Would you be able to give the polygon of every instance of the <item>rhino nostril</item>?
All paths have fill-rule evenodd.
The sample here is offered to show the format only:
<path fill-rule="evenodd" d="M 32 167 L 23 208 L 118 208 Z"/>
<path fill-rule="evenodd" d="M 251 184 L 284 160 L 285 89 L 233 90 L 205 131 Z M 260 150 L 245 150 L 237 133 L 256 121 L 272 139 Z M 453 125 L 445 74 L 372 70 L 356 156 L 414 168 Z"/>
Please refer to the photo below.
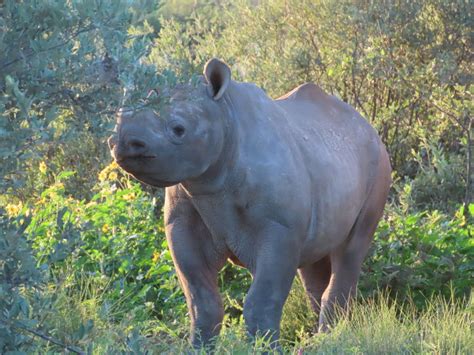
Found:
<path fill-rule="evenodd" d="M 126 145 L 128 151 L 127 155 L 135 157 L 138 157 L 143 155 L 147 153 L 148 148 L 147 143 L 143 140 L 136 137 L 130 137 L 126 142 L 125 147 Z"/>
<path fill-rule="evenodd" d="M 144 147 L 145 149 L 147 145 L 146 144 L 144 141 L 137 138 L 132 138 L 127 142 L 129 146 L 130 147 L 137 150 L 144 150 Z"/>

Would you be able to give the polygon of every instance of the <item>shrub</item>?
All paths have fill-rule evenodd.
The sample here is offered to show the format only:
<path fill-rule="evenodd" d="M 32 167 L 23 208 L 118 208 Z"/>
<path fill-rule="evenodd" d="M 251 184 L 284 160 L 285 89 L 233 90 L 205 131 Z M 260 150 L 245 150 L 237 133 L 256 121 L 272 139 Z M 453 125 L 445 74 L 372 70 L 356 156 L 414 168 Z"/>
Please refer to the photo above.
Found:
<path fill-rule="evenodd" d="M 37 296 L 38 288 L 44 283 L 44 274 L 37 269 L 35 261 L 31 251 L 31 247 L 23 233 L 29 222 L 27 218 L 11 219 L 6 217 L 5 211 L 0 209 L 0 308 L 0 352 L 5 353 L 15 350 L 29 343 L 30 338 L 21 331 L 22 327 L 35 327 L 38 321 L 34 319 L 27 295 Z"/>
<path fill-rule="evenodd" d="M 363 293 L 372 295 L 381 289 L 388 288 L 394 296 L 404 299 L 410 295 L 418 307 L 422 308 L 426 299 L 435 294 L 439 294 L 448 297 L 453 293 L 457 297 L 465 297 L 469 296 L 474 279 L 474 246 L 472 238 L 474 231 L 473 226 L 467 222 L 462 206 L 453 217 L 438 211 L 430 211 L 418 212 L 407 215 L 401 213 L 396 209 L 391 209 L 386 219 L 382 220 L 377 231 L 375 239 L 365 265 L 359 286 Z M 469 206 L 469 215 L 474 217 L 474 203 Z"/>
<path fill-rule="evenodd" d="M 142 190 L 140 186 L 122 174 L 114 163 L 102 170 L 92 198 L 88 200 L 79 200 L 67 195 L 64 186 L 73 173 L 65 172 L 54 177 L 54 183 L 33 203 L 24 207 L 9 205 L 7 211 L 13 217 L 27 220 L 26 215 L 32 215 L 31 221 L 24 229 L 32 245 L 37 265 L 49 265 L 51 282 L 57 284 L 62 296 L 55 301 L 56 311 L 49 311 L 49 325 L 56 330 L 63 317 L 70 320 L 54 333 L 63 343 L 81 346 L 92 343 L 111 347 L 99 338 L 109 325 L 120 327 L 141 321 L 151 325 L 154 319 L 160 322 L 159 328 L 169 335 L 171 327 L 178 333 L 185 332 L 187 322 L 185 301 L 178 283 L 163 233 L 163 219 L 156 217 L 154 199 Z M 381 221 L 371 252 L 365 264 L 359 287 L 361 295 L 373 297 L 387 288 L 390 296 L 398 302 L 411 302 L 420 310 L 430 307 L 429 298 L 435 294 L 463 299 L 469 295 L 473 280 L 474 248 L 470 236 L 474 231 L 460 208 L 453 218 L 438 211 L 404 214 L 395 208 L 390 208 L 386 219 Z M 316 317 L 311 311 L 302 287 L 297 281 L 285 307 L 282 325 L 282 336 L 286 344 L 307 339 L 314 329 Z M 220 285 L 227 313 L 226 322 L 235 326 L 242 323 L 242 306 L 251 278 L 246 270 L 227 266 L 220 275 Z M 136 347 L 144 340 L 135 332 Z M 470 215 L 474 215 L 474 205 L 470 205 Z M 130 344 L 123 342 L 123 349 L 128 349 Z M 120 333 L 125 336 L 129 333 L 121 328 Z"/>
<path fill-rule="evenodd" d="M 128 99 L 136 103 L 145 97 L 150 88 L 155 88 L 158 77 L 153 67 L 144 65 L 141 60 L 148 52 L 146 44 L 153 29 L 145 22 L 146 14 L 156 6 L 155 1 L 145 0 L 131 2 L 127 0 L 83 1 L 66 2 L 61 0 L 41 1 L 37 2 L 8 0 L 0 2 L 0 175 L 0 189 L 14 199 L 36 196 L 45 188 L 42 184 L 36 185 L 37 178 L 45 179 L 36 170 L 41 161 L 46 161 L 53 173 L 58 174 L 69 166 L 81 169 L 70 182 L 76 192 L 83 197 L 95 182 L 87 180 L 88 172 L 96 170 L 103 158 L 97 147 L 104 146 L 104 137 L 113 126 L 113 115 L 121 104 L 128 104 Z M 71 148 L 72 141 L 78 145 L 76 149 Z M 90 158 L 84 167 L 84 156 Z"/>
<path fill-rule="evenodd" d="M 398 198 L 405 211 L 412 211 L 431 210 L 438 209 L 445 212 L 454 212 L 457 206 L 464 198 L 466 182 L 466 168 L 464 164 L 464 160 L 461 155 L 453 153 L 449 153 L 440 146 L 432 144 L 424 143 L 418 152 L 412 151 L 413 156 L 418 168 L 415 177 L 407 181 L 405 187 L 398 192 Z"/>
<path fill-rule="evenodd" d="M 141 311 L 146 318 L 149 311 L 155 316 L 164 317 L 168 310 L 176 312 L 184 307 L 181 293 L 177 291 L 177 282 L 172 265 L 171 257 L 164 237 L 162 219 L 155 216 L 155 200 L 142 190 L 139 184 L 131 181 L 120 172 L 115 164 L 111 164 L 100 173 L 101 180 L 95 188 L 96 194 L 88 201 L 75 199 L 65 194 L 64 184 L 73 173 L 63 173 L 58 175 L 54 184 L 44 191 L 31 208 L 32 220 L 26 231 L 33 245 L 39 264 L 47 263 L 58 277 L 62 279 L 64 271 L 70 277 L 78 277 L 83 274 L 94 276 L 98 278 L 105 277 L 109 280 L 107 295 L 111 302 L 127 295 L 127 304 L 130 310 L 140 307 L 149 302 L 154 306 Z"/>

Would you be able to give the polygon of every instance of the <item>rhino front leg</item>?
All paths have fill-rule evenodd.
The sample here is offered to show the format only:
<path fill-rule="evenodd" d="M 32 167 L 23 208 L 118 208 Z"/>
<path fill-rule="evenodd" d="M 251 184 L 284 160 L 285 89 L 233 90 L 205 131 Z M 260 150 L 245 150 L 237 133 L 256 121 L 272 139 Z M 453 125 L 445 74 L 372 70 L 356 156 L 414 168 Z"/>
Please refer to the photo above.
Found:
<path fill-rule="evenodd" d="M 222 301 L 218 291 L 217 283 L 213 279 L 217 279 L 217 275 L 212 273 L 196 271 L 198 272 L 181 272 L 180 278 L 186 298 L 191 321 L 191 342 L 195 348 L 199 348 L 208 346 L 213 338 L 219 334 L 224 314 Z M 201 279 L 201 283 L 196 281 Z"/>
<path fill-rule="evenodd" d="M 194 347 L 199 348 L 209 345 L 213 337 L 219 334 L 224 313 L 221 297 L 219 293 L 217 279 L 218 273 L 226 261 L 226 256 L 217 252 L 207 229 L 197 214 L 191 212 L 186 214 L 181 213 L 179 217 L 173 219 L 173 213 L 168 220 L 166 227 L 167 238 L 180 283 L 185 295 L 191 322 L 191 340 Z"/>
<path fill-rule="evenodd" d="M 221 265 L 216 265 L 215 260 L 209 260 L 202 249 L 202 245 L 199 245 L 196 233 L 192 236 L 188 233 L 182 230 L 178 232 L 176 228 L 169 234 L 168 239 L 174 262 L 180 282 L 185 295 L 191 322 L 191 340 L 194 347 L 199 348 L 208 345 L 211 339 L 219 334 L 224 313 L 222 301 L 218 289 L 217 276 Z"/>
<path fill-rule="evenodd" d="M 262 336 L 271 341 L 273 347 L 277 347 L 280 330 L 280 323 L 283 306 L 288 296 L 297 268 L 297 252 L 286 228 L 272 227 L 265 241 L 259 244 L 256 261 L 256 266 L 253 273 L 254 278 L 244 304 L 244 317 L 249 335 L 253 338 L 256 336 Z"/>

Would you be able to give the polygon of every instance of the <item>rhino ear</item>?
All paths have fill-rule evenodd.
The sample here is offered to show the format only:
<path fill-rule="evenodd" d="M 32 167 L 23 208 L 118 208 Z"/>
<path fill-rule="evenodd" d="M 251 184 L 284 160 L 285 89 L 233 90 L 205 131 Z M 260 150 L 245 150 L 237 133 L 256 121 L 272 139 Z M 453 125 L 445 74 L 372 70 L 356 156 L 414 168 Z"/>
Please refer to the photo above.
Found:
<path fill-rule="evenodd" d="M 218 100 L 222 97 L 226 90 L 230 82 L 231 78 L 231 71 L 227 64 L 217 58 L 213 58 L 207 62 L 204 68 L 204 75 L 208 83 L 208 93 L 214 100 Z"/>

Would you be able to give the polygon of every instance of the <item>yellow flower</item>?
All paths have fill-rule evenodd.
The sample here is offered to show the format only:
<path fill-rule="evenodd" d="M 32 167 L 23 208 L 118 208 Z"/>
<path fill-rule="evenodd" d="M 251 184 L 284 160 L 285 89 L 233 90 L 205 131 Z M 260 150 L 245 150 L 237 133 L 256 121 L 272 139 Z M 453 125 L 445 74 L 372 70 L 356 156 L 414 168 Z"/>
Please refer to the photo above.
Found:
<path fill-rule="evenodd" d="M 36 201 L 35 204 L 36 205 L 41 205 L 45 203 L 46 203 L 46 199 L 43 197 L 42 197 Z"/>
<path fill-rule="evenodd" d="M 47 166 L 45 162 L 43 161 L 41 161 L 39 165 L 39 170 L 42 174 L 46 174 L 47 170 Z"/>
<path fill-rule="evenodd" d="M 109 228 L 108 224 L 104 224 L 102 227 L 102 232 L 104 233 L 108 233 L 110 230 L 110 226 Z"/>
<path fill-rule="evenodd" d="M 117 172 L 113 171 L 109 173 L 108 178 L 110 180 L 115 180 L 119 177 L 118 176 Z"/>
<path fill-rule="evenodd" d="M 64 190 L 64 184 L 61 182 L 57 182 L 53 185 L 55 189 L 56 190 Z"/>
<path fill-rule="evenodd" d="M 7 215 L 10 217 L 17 217 L 19 214 L 22 208 L 22 204 L 21 202 L 17 205 L 11 204 L 7 204 L 6 209 Z"/>
<path fill-rule="evenodd" d="M 118 177 L 118 175 L 116 171 L 113 171 L 119 168 L 116 162 L 114 161 L 111 163 L 107 166 L 100 172 L 98 177 L 100 182 L 102 182 L 108 179 L 111 180 L 116 180 Z"/>
<path fill-rule="evenodd" d="M 127 201 L 131 201 L 135 199 L 136 195 L 135 197 L 135 193 L 132 192 L 123 196 L 123 199 Z"/>
<path fill-rule="evenodd" d="M 159 253 L 156 251 L 155 250 L 153 254 L 152 261 L 155 263 L 157 263 L 160 257 L 160 253 Z"/>
<path fill-rule="evenodd" d="M 107 172 L 105 168 L 104 170 L 103 170 L 99 173 L 99 177 L 98 177 L 101 182 L 105 181 L 107 178 L 108 173 Z"/>

